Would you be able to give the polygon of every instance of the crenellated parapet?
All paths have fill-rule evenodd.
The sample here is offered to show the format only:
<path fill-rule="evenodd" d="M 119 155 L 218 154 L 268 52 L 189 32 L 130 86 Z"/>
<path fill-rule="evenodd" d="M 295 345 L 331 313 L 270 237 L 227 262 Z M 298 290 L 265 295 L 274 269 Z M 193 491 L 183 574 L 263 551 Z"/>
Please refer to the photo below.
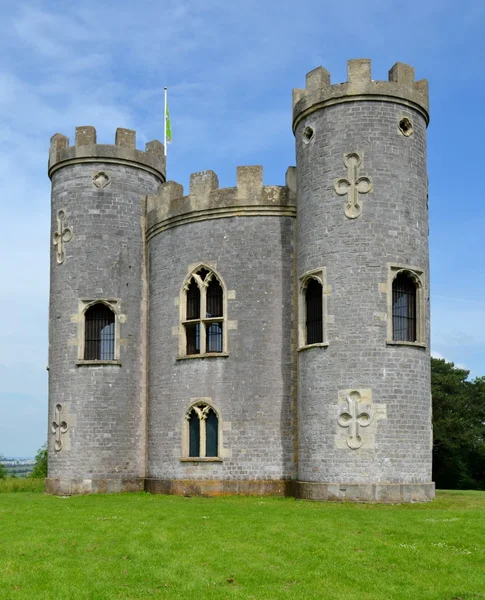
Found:
<path fill-rule="evenodd" d="M 147 143 L 144 151 L 136 150 L 136 131 L 120 128 L 116 129 L 115 145 L 97 144 L 96 128 L 90 126 L 76 127 L 75 143 L 73 147 L 69 145 L 69 138 L 59 133 L 52 135 L 49 154 L 48 174 L 50 178 L 59 169 L 72 164 L 101 162 L 123 164 L 147 171 L 158 177 L 163 183 L 165 179 L 166 161 L 163 145 L 157 139 Z"/>
<path fill-rule="evenodd" d="M 286 186 L 263 186 L 263 170 L 261 166 L 237 166 L 237 187 L 219 188 L 218 176 L 212 170 L 194 173 L 190 177 L 190 188 L 189 195 L 184 195 L 183 186 L 171 180 L 160 186 L 158 194 L 147 198 L 147 240 L 165 230 L 192 222 L 239 216 L 296 216 L 296 184 L 295 167 L 290 167 L 286 172 Z"/>
<path fill-rule="evenodd" d="M 347 62 L 348 82 L 331 85 L 330 78 L 330 73 L 321 66 L 309 72 L 306 77 L 306 89 L 293 89 L 293 131 L 295 131 L 298 123 L 314 112 L 328 106 L 348 102 L 353 102 L 359 100 L 400 103 L 418 110 L 429 124 L 428 82 L 425 78 L 416 82 L 414 68 L 406 64 L 397 62 L 390 70 L 388 81 L 376 81 L 371 79 L 371 61 L 367 59 L 354 59 Z"/>

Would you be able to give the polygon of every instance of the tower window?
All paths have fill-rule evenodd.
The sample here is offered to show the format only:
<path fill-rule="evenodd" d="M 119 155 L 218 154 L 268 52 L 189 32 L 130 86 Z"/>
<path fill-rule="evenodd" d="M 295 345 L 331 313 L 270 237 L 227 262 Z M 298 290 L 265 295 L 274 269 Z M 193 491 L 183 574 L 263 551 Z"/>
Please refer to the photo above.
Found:
<path fill-rule="evenodd" d="M 387 344 L 410 344 L 424 347 L 426 343 L 426 306 L 424 290 L 425 286 L 424 272 L 416 267 L 398 266 L 388 264 L 387 303 Z"/>
<path fill-rule="evenodd" d="M 183 455 L 189 458 L 209 458 L 217 459 L 219 456 L 219 445 L 220 441 L 219 428 L 219 418 L 215 410 L 209 405 L 205 403 L 197 403 L 190 408 L 185 416 L 186 430 L 185 437 L 188 442 L 187 447 L 183 449 Z"/>
<path fill-rule="evenodd" d="M 305 294 L 306 322 L 306 341 L 307 345 L 323 342 L 323 291 L 321 283 L 312 278 L 308 283 Z"/>
<path fill-rule="evenodd" d="M 392 309 L 393 341 L 402 341 L 413 342 L 417 341 L 416 332 L 417 307 L 416 304 L 417 297 L 416 290 L 416 285 L 413 280 L 408 274 L 401 272 L 395 278 L 392 285 Z"/>
<path fill-rule="evenodd" d="M 224 290 L 221 280 L 213 271 L 203 267 L 199 267 L 190 276 L 184 287 L 184 297 L 181 303 L 181 318 L 183 329 L 183 337 L 179 349 L 181 356 L 187 356 L 225 353 L 225 303 Z"/>
<path fill-rule="evenodd" d="M 98 303 L 91 306 L 85 313 L 84 334 L 84 360 L 103 360 L 110 361 L 115 359 L 115 316 L 112 310 L 103 303 Z"/>
<path fill-rule="evenodd" d="M 327 297 L 330 287 L 325 284 L 326 271 L 325 267 L 305 273 L 300 278 L 301 283 L 299 293 L 299 349 L 301 350 L 309 347 L 318 346 L 327 346 L 326 319 Z"/>

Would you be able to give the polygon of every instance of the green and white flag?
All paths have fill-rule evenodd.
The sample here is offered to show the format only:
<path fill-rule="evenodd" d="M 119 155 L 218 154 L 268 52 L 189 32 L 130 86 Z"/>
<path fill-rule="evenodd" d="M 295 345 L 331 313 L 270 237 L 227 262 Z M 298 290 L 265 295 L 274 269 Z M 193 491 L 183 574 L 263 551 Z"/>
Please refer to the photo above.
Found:
<path fill-rule="evenodd" d="M 172 142 L 172 135 L 170 117 L 167 98 L 167 86 L 164 89 L 164 102 L 165 108 L 164 113 L 164 141 L 165 157 L 167 154 L 167 144 Z"/>
<path fill-rule="evenodd" d="M 171 124 L 169 111 L 168 104 L 166 104 L 165 117 L 166 136 L 166 140 L 167 144 L 172 142 L 172 137 Z"/>

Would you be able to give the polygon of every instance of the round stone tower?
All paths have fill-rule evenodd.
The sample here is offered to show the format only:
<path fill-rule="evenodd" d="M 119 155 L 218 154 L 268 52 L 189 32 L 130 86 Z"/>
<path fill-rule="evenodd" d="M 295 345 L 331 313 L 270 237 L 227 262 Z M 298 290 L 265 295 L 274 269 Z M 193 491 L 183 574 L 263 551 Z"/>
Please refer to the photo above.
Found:
<path fill-rule="evenodd" d="M 53 135 L 49 158 L 49 175 L 52 181 L 52 209 L 49 356 L 49 456 L 47 491 L 62 494 L 142 489 L 145 466 L 147 320 L 147 284 L 145 266 L 145 197 L 154 193 L 165 180 L 165 160 L 162 143 L 155 141 L 149 142 L 144 152 L 136 150 L 134 130 L 117 129 L 115 145 L 98 145 L 94 127 L 77 127 L 75 146 L 70 147 L 68 138 L 60 134 Z"/>
<path fill-rule="evenodd" d="M 424 501 L 434 497 L 434 485 L 431 481 L 431 414 L 430 389 L 428 212 L 427 201 L 426 128 L 429 120 L 427 80 L 415 81 L 413 68 L 399 62 L 389 71 L 389 81 L 372 81 L 369 59 L 348 61 L 348 82 L 331 86 L 329 73 L 321 67 L 307 74 L 306 90 L 294 90 L 293 129 L 296 138 L 298 213 L 297 238 L 297 272 L 299 287 L 298 417 L 299 421 L 298 494 L 310 499 L 342 499 L 383 502 Z"/>

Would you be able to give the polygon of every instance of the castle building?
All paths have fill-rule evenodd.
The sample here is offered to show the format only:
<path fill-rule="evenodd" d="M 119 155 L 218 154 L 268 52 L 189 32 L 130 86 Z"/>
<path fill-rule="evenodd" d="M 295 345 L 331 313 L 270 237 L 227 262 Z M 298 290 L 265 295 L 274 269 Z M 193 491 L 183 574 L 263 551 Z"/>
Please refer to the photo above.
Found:
<path fill-rule="evenodd" d="M 52 181 L 52 209 L 49 353 L 49 468 L 46 491 L 57 494 L 142 490 L 190 495 L 245 494 L 295 495 L 304 499 L 403 502 L 432 500 L 429 316 L 429 282 L 426 129 L 429 120 L 427 80 L 415 81 L 414 68 L 398 62 L 389 72 L 389 81 L 372 81 L 370 60 L 349 60 L 347 83 L 331 84 L 329 74 L 322 66 L 307 74 L 306 88 L 293 90 L 293 130 L 296 142 L 296 166 L 287 169 L 285 186 L 264 186 L 261 166 L 238 166 L 236 187 L 221 189 L 214 171 L 191 174 L 189 194 L 175 181 L 166 181 L 164 148 L 158 140 L 147 143 L 145 151 L 136 150 L 134 130 L 117 129 L 115 145 L 98 145 L 94 127 L 77 127 L 74 146 L 60 133 L 51 138 L 48 173 Z"/>

